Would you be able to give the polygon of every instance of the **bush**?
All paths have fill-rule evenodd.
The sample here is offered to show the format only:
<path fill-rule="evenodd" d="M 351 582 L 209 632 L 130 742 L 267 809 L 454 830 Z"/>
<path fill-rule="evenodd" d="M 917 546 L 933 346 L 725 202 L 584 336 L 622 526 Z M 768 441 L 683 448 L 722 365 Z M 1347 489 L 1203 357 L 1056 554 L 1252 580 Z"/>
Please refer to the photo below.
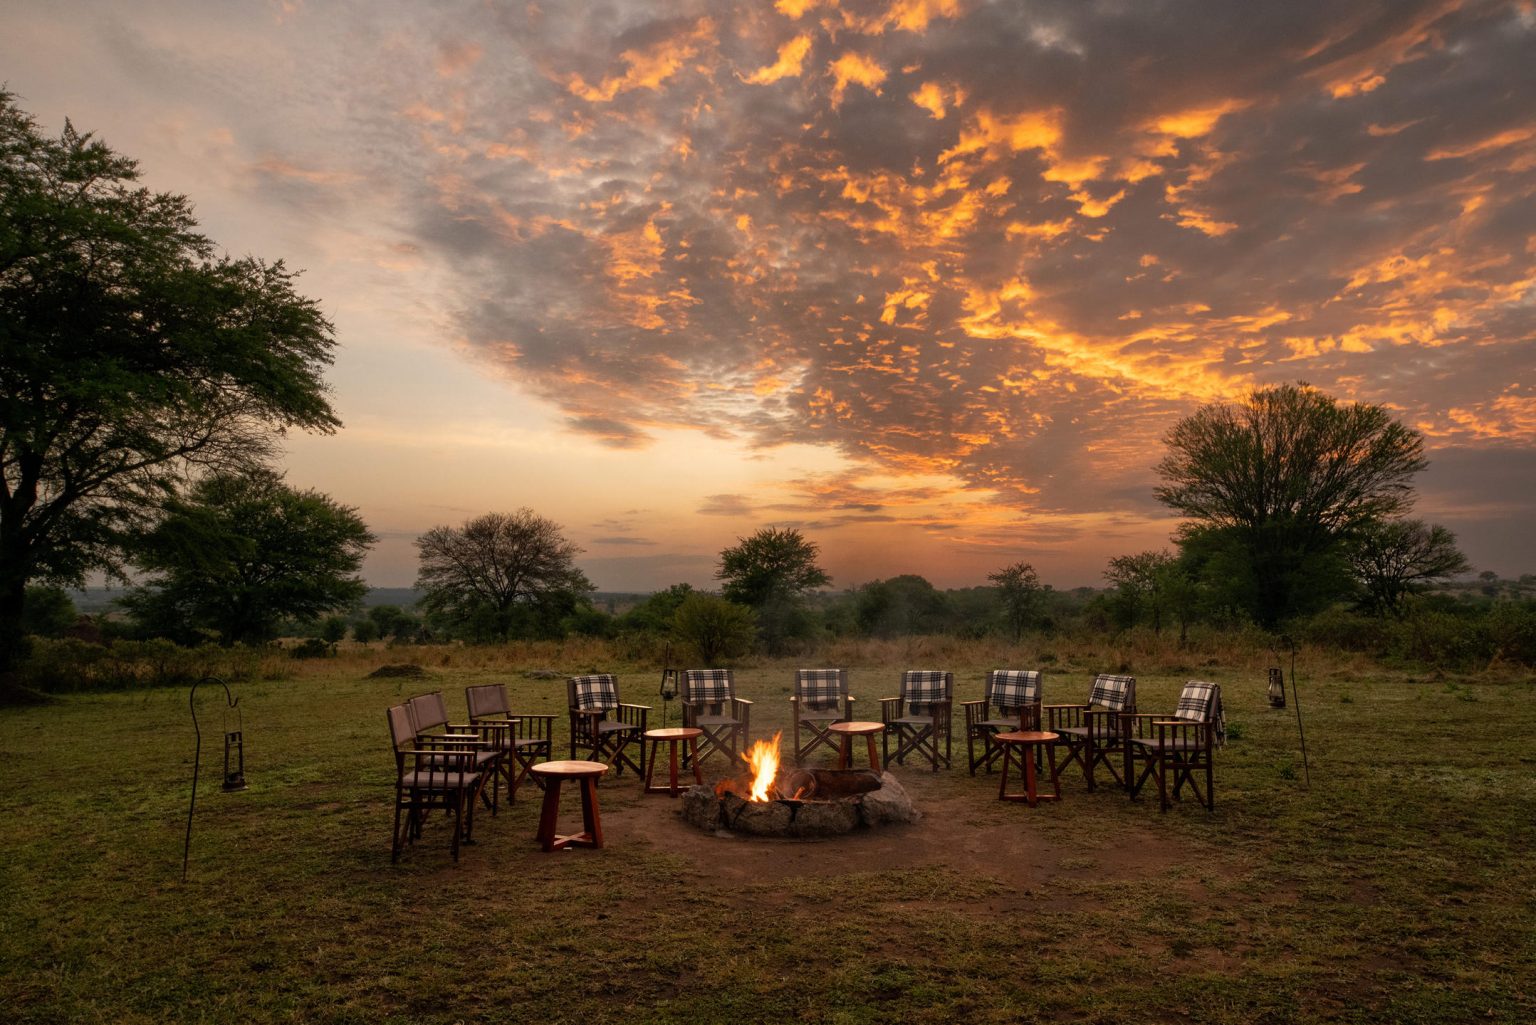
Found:
<path fill-rule="evenodd" d="M 755 617 L 751 609 L 716 596 L 696 593 L 688 596 L 679 606 L 673 618 L 673 632 L 680 641 L 693 647 L 703 664 L 712 665 L 723 659 L 736 658 L 750 650 L 756 639 Z"/>
<path fill-rule="evenodd" d="M 207 644 L 196 647 L 181 647 L 164 638 L 145 641 L 118 640 L 106 645 L 68 639 L 38 639 L 27 662 L 20 668 L 23 685 L 43 692 L 64 693 L 188 685 L 207 675 L 230 681 L 272 675 L 261 671 L 269 651 L 239 646 L 228 648 Z"/>

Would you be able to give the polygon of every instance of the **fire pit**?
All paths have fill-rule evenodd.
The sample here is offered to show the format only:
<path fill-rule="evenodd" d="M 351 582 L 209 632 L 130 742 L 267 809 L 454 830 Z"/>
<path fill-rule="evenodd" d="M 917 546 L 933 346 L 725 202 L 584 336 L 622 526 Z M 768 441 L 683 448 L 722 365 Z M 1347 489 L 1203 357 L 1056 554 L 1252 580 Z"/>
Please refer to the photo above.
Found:
<path fill-rule="evenodd" d="M 864 770 L 798 769 L 779 773 L 779 733 L 769 742 L 757 741 L 744 756 L 752 771 L 745 775 L 690 789 L 684 794 L 681 808 L 684 820 L 701 829 L 771 837 L 814 838 L 840 835 L 863 828 L 915 821 L 920 815 L 899 783 L 890 774 Z"/>

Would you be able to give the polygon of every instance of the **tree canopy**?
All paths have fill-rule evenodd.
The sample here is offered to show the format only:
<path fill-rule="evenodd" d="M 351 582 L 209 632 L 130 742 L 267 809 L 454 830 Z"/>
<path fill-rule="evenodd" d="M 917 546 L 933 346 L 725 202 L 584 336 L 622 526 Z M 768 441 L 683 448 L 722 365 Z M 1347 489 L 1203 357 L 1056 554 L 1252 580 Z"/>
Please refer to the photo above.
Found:
<path fill-rule="evenodd" d="M 1328 560 L 1340 557 L 1340 544 L 1365 525 L 1398 515 L 1412 504 L 1412 477 L 1426 466 L 1420 434 L 1398 422 L 1380 405 L 1342 403 L 1302 383 L 1255 390 L 1241 404 L 1212 403 L 1179 422 L 1165 438 L 1169 453 L 1155 468 L 1164 481 L 1155 491 L 1161 502 L 1194 520 L 1194 529 L 1217 532 L 1245 552 L 1255 584 L 1251 615 L 1266 627 L 1333 595 L 1326 586 L 1307 586 L 1329 578 Z"/>
<path fill-rule="evenodd" d="M 417 586 L 424 592 L 418 605 L 429 614 L 476 634 L 503 639 L 518 633 L 539 632 L 574 609 L 595 588 L 573 562 L 582 549 L 565 538 L 559 525 L 525 507 L 511 514 L 491 513 L 467 521 L 462 527 L 436 526 L 416 540 L 420 559 Z"/>
<path fill-rule="evenodd" d="M 189 631 L 211 630 L 223 644 L 270 640 L 281 618 L 310 620 L 326 612 L 356 604 L 368 588 L 358 574 L 364 555 L 376 540 L 356 512 L 315 491 L 288 487 L 278 473 L 264 469 L 241 474 L 220 474 L 200 480 L 186 497 L 169 500 L 164 518 L 138 544 L 134 561 L 156 579 L 131 594 L 124 603 L 156 633 L 185 639 Z"/>
<path fill-rule="evenodd" d="M 188 199 L 139 187 L 136 163 L 67 124 L 59 138 L 48 137 L 0 91 L 0 679 L 23 650 L 17 629 L 29 580 L 79 584 L 89 570 L 121 571 L 124 541 L 191 474 L 250 469 L 269 455 L 274 434 L 290 428 L 329 432 L 338 426 L 321 374 L 332 358 L 333 331 L 315 303 L 294 291 L 294 275 L 279 262 L 221 257 L 197 228 Z"/>
<path fill-rule="evenodd" d="M 1455 535 L 1444 526 L 1427 524 L 1420 520 L 1398 520 L 1372 525 L 1358 532 L 1349 549 L 1349 561 L 1363 590 L 1361 603 L 1367 610 L 1379 614 L 1402 615 L 1404 599 L 1436 580 L 1442 580 L 1471 570 L 1470 564 L 1457 547 Z"/>
<path fill-rule="evenodd" d="M 1049 585 L 1041 585 L 1036 571 L 1030 563 L 1016 562 L 988 575 L 987 579 L 996 585 L 1010 632 L 1015 643 L 1020 641 L 1025 630 L 1037 614 Z"/>
<path fill-rule="evenodd" d="M 757 621 L 765 645 L 771 653 L 779 653 L 788 639 L 808 635 L 814 626 L 804 607 L 804 598 L 811 590 L 830 584 L 831 578 L 818 564 L 819 548 L 794 528 L 763 528 L 722 551 L 716 577 L 723 581 L 722 595 L 726 600 L 752 608 L 757 614 Z"/>

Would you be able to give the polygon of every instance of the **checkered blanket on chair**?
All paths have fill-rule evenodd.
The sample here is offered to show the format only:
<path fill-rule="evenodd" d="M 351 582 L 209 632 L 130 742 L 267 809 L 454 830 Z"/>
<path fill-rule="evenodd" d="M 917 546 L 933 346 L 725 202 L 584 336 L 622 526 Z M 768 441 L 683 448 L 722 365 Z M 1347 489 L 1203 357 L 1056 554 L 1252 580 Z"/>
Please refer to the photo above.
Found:
<path fill-rule="evenodd" d="M 1225 727 L 1220 688 L 1218 684 L 1200 681 L 1189 681 L 1182 690 L 1174 716 L 1178 719 L 1209 724 L 1212 728 L 1213 742 L 1216 746 L 1222 746 L 1225 738 Z"/>
<path fill-rule="evenodd" d="M 1135 678 L 1131 676 L 1100 674 L 1096 677 L 1088 704 L 1116 712 L 1125 711 L 1134 705 Z"/>
<path fill-rule="evenodd" d="M 839 709 L 842 692 L 840 683 L 841 671 L 833 669 L 799 669 L 796 675 L 796 689 L 801 709 L 811 711 L 830 711 Z"/>
<path fill-rule="evenodd" d="M 908 714 L 922 716 L 931 715 L 931 706 L 950 697 L 946 687 L 946 673 L 942 671 L 905 671 L 902 680 L 902 695 L 905 699 Z"/>
<path fill-rule="evenodd" d="M 573 677 L 577 708 L 587 711 L 598 710 L 606 711 L 617 707 L 619 703 L 617 693 L 616 678 L 612 673 Z"/>
<path fill-rule="evenodd" d="M 731 671 L 720 669 L 706 669 L 702 670 L 686 670 L 684 674 L 684 692 L 692 701 L 714 705 L 726 702 L 732 697 Z"/>
<path fill-rule="evenodd" d="M 1039 701 L 1040 671 L 996 670 L 992 674 L 991 701 L 999 711 L 1006 713 L 1016 713 L 1022 708 Z"/>

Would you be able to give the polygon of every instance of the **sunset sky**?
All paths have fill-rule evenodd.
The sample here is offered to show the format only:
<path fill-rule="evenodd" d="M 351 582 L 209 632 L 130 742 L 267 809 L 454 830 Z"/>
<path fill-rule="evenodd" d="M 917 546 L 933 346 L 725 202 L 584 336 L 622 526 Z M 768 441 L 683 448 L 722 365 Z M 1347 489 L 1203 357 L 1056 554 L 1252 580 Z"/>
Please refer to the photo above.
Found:
<path fill-rule="evenodd" d="M 1151 496 L 1165 431 L 1203 402 L 1238 399 L 1255 386 L 1303 379 L 1339 397 L 1384 404 L 1425 435 L 1430 459 L 1414 514 L 1451 527 L 1477 570 L 1536 572 L 1536 8 L 1532 3 L 912 0 L 422 2 L 10 0 L 0 7 L 0 79 L 51 135 L 68 119 L 139 161 L 148 187 L 190 195 L 206 233 L 231 254 L 285 259 L 336 325 L 335 403 L 346 427 L 335 436 L 290 439 L 288 479 L 357 507 L 381 540 L 364 571 L 376 586 L 412 583 L 416 536 L 432 526 L 526 506 L 557 521 L 586 552 L 578 562 L 603 591 L 710 584 L 719 549 L 765 525 L 796 527 L 819 545 L 836 588 L 916 572 L 942 587 L 972 586 L 1008 562 L 1027 560 L 1054 586 L 1098 585 L 1108 557 L 1166 545 L 1176 521 Z"/>

